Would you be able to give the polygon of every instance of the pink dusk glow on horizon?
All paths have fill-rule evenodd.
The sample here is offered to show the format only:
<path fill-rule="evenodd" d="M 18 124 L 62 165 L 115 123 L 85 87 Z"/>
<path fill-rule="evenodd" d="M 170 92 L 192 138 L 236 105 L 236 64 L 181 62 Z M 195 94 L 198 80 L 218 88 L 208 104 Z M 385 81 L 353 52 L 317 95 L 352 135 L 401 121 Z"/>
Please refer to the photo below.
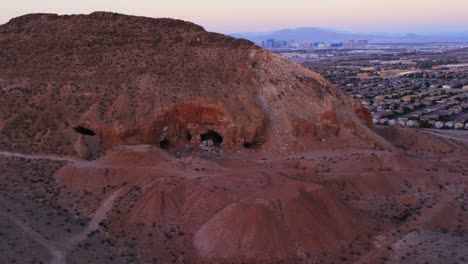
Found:
<path fill-rule="evenodd" d="M 11 18 L 30 13 L 86 14 L 95 11 L 109 11 L 127 14 L 154 17 L 168 17 L 186 20 L 202 25 L 208 30 L 223 33 L 257 31 L 268 31 L 285 28 L 308 27 L 322 27 L 361 32 L 445 32 L 468 31 L 468 0 L 290 0 L 286 1 L 268 0 L 239 0 L 235 1 L 203 0 L 194 1 L 182 0 L 161 1 L 157 0 L 88 0 L 76 1 L 50 0 L 16 0 L 2 3 L 0 11 L 0 24 L 6 23 Z"/>

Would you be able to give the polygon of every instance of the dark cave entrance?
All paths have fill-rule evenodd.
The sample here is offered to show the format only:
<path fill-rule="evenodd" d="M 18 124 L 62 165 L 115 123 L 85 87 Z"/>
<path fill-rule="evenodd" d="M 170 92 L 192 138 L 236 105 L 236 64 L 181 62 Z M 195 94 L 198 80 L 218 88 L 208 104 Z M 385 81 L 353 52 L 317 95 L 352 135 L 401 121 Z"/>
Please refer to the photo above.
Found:
<path fill-rule="evenodd" d="M 190 132 L 186 131 L 186 135 L 185 136 L 187 141 L 191 141 L 192 139 L 192 134 L 191 136 Z"/>
<path fill-rule="evenodd" d="M 165 138 L 159 142 L 159 145 L 161 149 L 168 149 L 170 146 L 170 141 L 166 138 Z"/>
<path fill-rule="evenodd" d="M 244 142 L 243 147 L 244 145 L 244 148 L 248 149 L 255 150 L 259 147 L 261 143 L 258 141 L 254 141 L 250 142 Z"/>
<path fill-rule="evenodd" d="M 200 135 L 201 139 L 201 142 L 208 141 L 206 140 L 210 140 L 212 141 L 214 146 L 220 147 L 221 144 L 223 140 L 223 137 L 219 134 L 216 132 L 212 130 L 207 131 L 209 132 Z"/>
<path fill-rule="evenodd" d="M 94 131 L 85 127 L 81 126 L 77 125 L 79 126 L 75 126 L 74 125 L 73 130 L 76 132 L 83 135 L 90 136 L 94 136 L 97 134 Z"/>

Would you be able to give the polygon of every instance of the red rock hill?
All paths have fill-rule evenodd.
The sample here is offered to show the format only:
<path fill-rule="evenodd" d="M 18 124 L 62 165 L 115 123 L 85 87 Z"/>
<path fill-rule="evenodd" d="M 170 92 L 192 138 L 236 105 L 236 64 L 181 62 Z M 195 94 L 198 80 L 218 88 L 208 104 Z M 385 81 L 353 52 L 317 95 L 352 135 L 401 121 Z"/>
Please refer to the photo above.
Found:
<path fill-rule="evenodd" d="M 210 139 L 224 150 L 236 150 L 244 147 L 280 153 L 305 150 L 321 146 L 375 146 L 380 139 L 367 126 L 371 126 L 370 113 L 317 74 L 258 47 L 249 41 L 207 32 L 200 26 L 179 20 L 138 17 L 102 12 L 87 15 L 60 16 L 51 14 L 32 14 L 13 19 L 0 27 L 0 149 L 55 153 L 92 157 L 117 144 L 155 144 L 165 148 L 198 147 L 200 141 Z"/>

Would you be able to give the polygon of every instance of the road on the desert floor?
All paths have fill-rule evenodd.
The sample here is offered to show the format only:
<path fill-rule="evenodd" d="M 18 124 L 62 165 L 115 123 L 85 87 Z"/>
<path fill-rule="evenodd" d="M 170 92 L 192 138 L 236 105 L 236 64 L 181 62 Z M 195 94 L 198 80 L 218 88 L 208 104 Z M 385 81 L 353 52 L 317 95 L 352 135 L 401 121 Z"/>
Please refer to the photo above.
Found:
<path fill-rule="evenodd" d="M 9 157 L 23 158 L 27 159 L 42 160 L 64 161 L 75 163 L 83 161 L 82 160 L 72 157 L 54 155 L 44 154 L 29 154 L 17 153 L 5 151 L 0 151 L 0 156 Z"/>
<path fill-rule="evenodd" d="M 427 129 L 423 129 L 423 131 L 432 135 L 444 138 L 445 139 L 449 139 L 465 143 L 468 143 L 468 131 L 454 130 L 443 130 Z"/>
<path fill-rule="evenodd" d="M 66 264 L 66 257 L 69 251 L 73 250 L 79 243 L 86 239 L 89 234 L 99 228 L 99 223 L 104 220 L 107 214 L 113 207 L 115 201 L 123 191 L 124 186 L 109 195 L 100 205 L 95 212 L 84 230 L 76 234 L 59 241 L 53 241 L 47 240 L 37 232 L 32 229 L 31 226 L 16 217 L 0 205 L 0 215 L 7 218 L 16 225 L 34 240 L 47 249 L 48 249 L 52 257 L 50 264 Z M 0 202 L 4 202 L 2 198 L 0 198 Z"/>
<path fill-rule="evenodd" d="M 47 240 L 34 230 L 27 224 L 6 210 L 0 204 L 0 215 L 5 217 L 9 219 L 12 223 L 16 225 L 34 240 L 42 246 L 49 250 L 52 256 L 51 264 L 60 264 L 65 263 L 66 254 L 63 249 L 58 247 L 54 242 Z M 0 202 L 4 202 L 2 198 L 0 198 Z"/>

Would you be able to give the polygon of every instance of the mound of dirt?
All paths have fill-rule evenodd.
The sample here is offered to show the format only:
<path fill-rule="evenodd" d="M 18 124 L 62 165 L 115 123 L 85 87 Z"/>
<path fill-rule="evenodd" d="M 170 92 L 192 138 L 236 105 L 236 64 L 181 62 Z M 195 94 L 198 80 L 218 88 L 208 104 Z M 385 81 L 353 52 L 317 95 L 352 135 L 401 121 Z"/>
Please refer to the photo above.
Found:
<path fill-rule="evenodd" d="M 448 152 L 458 148 L 461 143 L 454 143 L 441 137 L 438 137 L 420 130 L 405 127 L 397 126 L 391 126 L 389 127 L 376 127 L 375 130 L 377 133 L 391 143 L 398 147 L 408 150 L 428 152 Z"/>
<path fill-rule="evenodd" d="M 311 184 L 303 185 L 292 183 L 287 183 L 282 185 L 269 188 L 266 193 L 258 194 L 251 198 L 230 204 L 221 211 L 213 216 L 194 234 L 194 245 L 201 256 L 213 258 L 233 258 L 238 257 L 248 259 L 281 259 L 294 254 L 320 250 L 322 248 L 333 248 L 339 246 L 341 241 L 346 241 L 365 231 L 370 225 L 369 219 L 361 216 L 346 206 L 330 193 L 319 186 Z"/>

